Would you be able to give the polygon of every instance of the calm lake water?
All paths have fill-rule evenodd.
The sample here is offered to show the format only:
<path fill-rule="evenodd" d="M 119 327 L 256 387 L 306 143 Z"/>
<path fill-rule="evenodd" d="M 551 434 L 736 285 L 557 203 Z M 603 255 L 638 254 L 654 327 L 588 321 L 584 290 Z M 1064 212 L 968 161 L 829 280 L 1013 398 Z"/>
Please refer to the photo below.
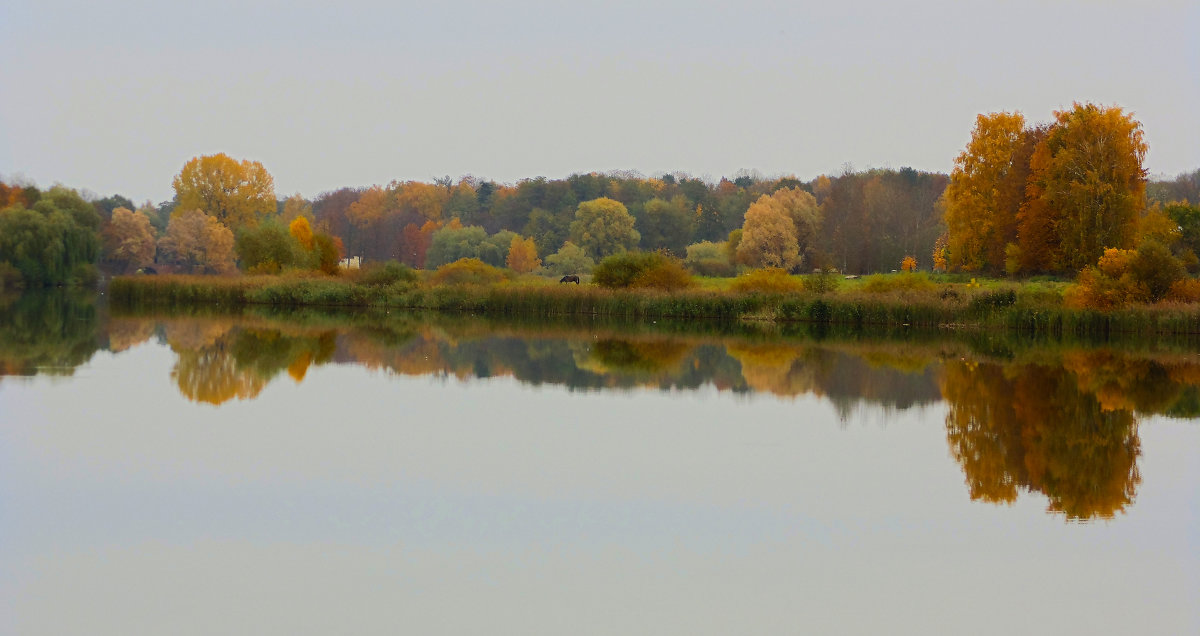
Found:
<path fill-rule="evenodd" d="M 702 323 L 633 325 L 574 319 L 540 324 L 379 312 L 285 311 L 121 313 L 87 296 L 50 294 L 0 300 L 0 632 L 16 634 L 477 634 L 1121 633 L 1200 634 L 1200 345 L 1195 341 L 1084 343 L 1027 340 L 1006 334 L 846 333 Z"/>

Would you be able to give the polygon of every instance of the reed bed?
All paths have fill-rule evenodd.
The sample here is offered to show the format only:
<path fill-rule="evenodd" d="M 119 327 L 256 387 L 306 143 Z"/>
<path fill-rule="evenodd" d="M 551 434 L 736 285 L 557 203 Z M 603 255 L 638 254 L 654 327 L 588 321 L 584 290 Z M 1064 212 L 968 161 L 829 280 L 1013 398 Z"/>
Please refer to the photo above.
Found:
<path fill-rule="evenodd" d="M 592 285 L 561 285 L 520 279 L 487 285 L 440 285 L 427 281 L 401 280 L 376 284 L 336 277 L 240 276 L 146 276 L 114 278 L 108 289 L 111 302 L 123 306 L 163 306 L 201 304 L 232 306 L 262 305 L 280 307 L 383 307 L 540 318 L 571 315 L 624 319 L 696 319 L 730 321 L 901 328 L 1004 329 L 1036 334 L 1107 337 L 1123 334 L 1200 334 L 1200 304 L 1139 305 L 1109 312 L 1064 307 L 1058 290 L 1035 284 L 1025 286 L 1008 283 L 977 287 L 943 284 L 850 286 L 831 292 L 798 291 L 786 292 L 741 291 L 702 286 L 671 292 L 648 289 L 607 289 Z"/>

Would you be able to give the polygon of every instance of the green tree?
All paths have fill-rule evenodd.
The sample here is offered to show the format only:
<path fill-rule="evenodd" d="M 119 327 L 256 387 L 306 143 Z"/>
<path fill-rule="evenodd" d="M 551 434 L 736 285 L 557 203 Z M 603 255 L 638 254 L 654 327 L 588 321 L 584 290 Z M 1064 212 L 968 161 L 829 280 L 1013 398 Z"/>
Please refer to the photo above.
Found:
<path fill-rule="evenodd" d="M 248 272 L 261 273 L 276 273 L 286 269 L 308 269 L 311 263 L 311 258 L 308 252 L 296 237 L 278 221 L 271 220 L 252 228 L 244 228 L 238 233 L 235 248 L 242 269 Z"/>
<path fill-rule="evenodd" d="M 466 258 L 479 258 L 482 246 L 488 237 L 486 232 L 482 227 L 476 226 L 457 227 L 451 226 L 446 226 L 434 232 L 426 256 L 425 266 L 429 269 L 434 269 L 446 264 Z"/>
<path fill-rule="evenodd" d="M 624 204 L 612 199 L 604 197 L 580 203 L 577 209 L 575 220 L 570 224 L 570 240 L 580 246 L 591 258 L 601 258 L 608 255 L 633 249 L 641 238 L 639 232 L 634 228 L 635 222 Z"/>
<path fill-rule="evenodd" d="M 526 224 L 522 230 L 523 234 L 534 240 L 540 253 L 549 253 L 557 247 L 562 245 L 568 236 L 571 217 L 567 214 L 556 214 L 541 208 L 534 207 L 531 211 Z"/>
<path fill-rule="evenodd" d="M 680 194 L 668 200 L 655 197 L 646 202 L 636 224 L 641 237 L 641 245 L 643 249 L 650 250 L 666 249 L 676 255 L 682 255 L 695 230 L 696 219 L 687 199 Z"/>
<path fill-rule="evenodd" d="M 589 257 L 583 249 L 572 242 L 568 240 L 556 253 L 548 255 L 545 260 L 544 268 L 551 273 L 556 275 L 583 274 L 590 273 L 596 264 L 593 259 Z"/>
<path fill-rule="evenodd" d="M 30 210 L 19 204 L 0 210 L 0 261 L 19 271 L 25 286 L 56 285 L 74 281 L 83 282 L 94 277 L 94 264 L 100 256 L 99 216 L 91 205 L 80 197 L 75 191 L 56 186 L 40 196 Z"/>

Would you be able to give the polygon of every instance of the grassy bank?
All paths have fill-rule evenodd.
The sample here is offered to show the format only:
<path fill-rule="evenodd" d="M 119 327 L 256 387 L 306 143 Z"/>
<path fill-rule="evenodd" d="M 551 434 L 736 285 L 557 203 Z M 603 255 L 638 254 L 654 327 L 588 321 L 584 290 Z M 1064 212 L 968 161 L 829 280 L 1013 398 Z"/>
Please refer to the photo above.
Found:
<path fill-rule="evenodd" d="M 830 291 L 735 291 L 725 279 L 711 279 L 686 290 L 669 292 L 646 289 L 611 290 L 592 285 L 562 285 L 546 278 L 527 276 L 488 285 L 440 285 L 425 281 L 366 282 L 347 278 L 254 276 L 226 277 L 194 276 L 151 276 L 114 278 L 107 291 L 112 302 L 122 307 L 205 304 L 229 306 L 264 305 L 278 307 L 330 306 L 383 307 L 533 317 L 573 315 L 628 319 L 702 319 L 724 321 L 800 322 L 848 326 L 921 327 L 961 329 L 1004 329 L 1051 335 L 1181 334 L 1200 333 L 1200 306 L 1192 304 L 1141 305 L 1107 312 L 1066 308 L 1062 303 L 1062 284 L 1049 282 L 1007 283 L 996 281 L 975 282 L 898 274 L 845 283 Z"/>

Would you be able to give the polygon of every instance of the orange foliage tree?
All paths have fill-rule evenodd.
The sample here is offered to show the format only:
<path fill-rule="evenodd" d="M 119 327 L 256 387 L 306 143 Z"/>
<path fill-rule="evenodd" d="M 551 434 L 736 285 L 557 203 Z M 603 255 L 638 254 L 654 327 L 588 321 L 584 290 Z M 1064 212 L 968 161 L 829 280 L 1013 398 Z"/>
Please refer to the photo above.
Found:
<path fill-rule="evenodd" d="M 1016 153 L 1022 144 L 1025 119 L 1020 113 L 999 112 L 978 115 L 969 145 L 957 158 L 947 187 L 944 193 L 945 207 L 944 220 L 947 227 L 947 254 L 949 267 L 966 271 L 996 270 L 1003 264 L 1005 245 L 1017 239 L 1016 215 L 1020 201 L 1008 201 L 1004 196 L 1006 182 L 1019 171 Z"/>
<path fill-rule="evenodd" d="M 529 273 L 541 265 L 541 261 L 538 257 L 536 245 L 532 238 L 523 239 L 519 236 L 513 236 L 506 259 L 506 266 L 519 273 Z"/>
<path fill-rule="evenodd" d="M 1140 124 L 1120 108 L 1077 103 L 1071 110 L 1055 111 L 1055 122 L 1032 154 L 1026 204 L 1022 209 L 1020 224 L 1021 253 L 1027 257 L 1045 255 L 1043 268 L 1059 271 L 1077 271 L 1098 260 L 1106 248 L 1133 248 L 1138 218 L 1145 205 L 1146 172 L 1142 165 L 1147 148 Z"/>

